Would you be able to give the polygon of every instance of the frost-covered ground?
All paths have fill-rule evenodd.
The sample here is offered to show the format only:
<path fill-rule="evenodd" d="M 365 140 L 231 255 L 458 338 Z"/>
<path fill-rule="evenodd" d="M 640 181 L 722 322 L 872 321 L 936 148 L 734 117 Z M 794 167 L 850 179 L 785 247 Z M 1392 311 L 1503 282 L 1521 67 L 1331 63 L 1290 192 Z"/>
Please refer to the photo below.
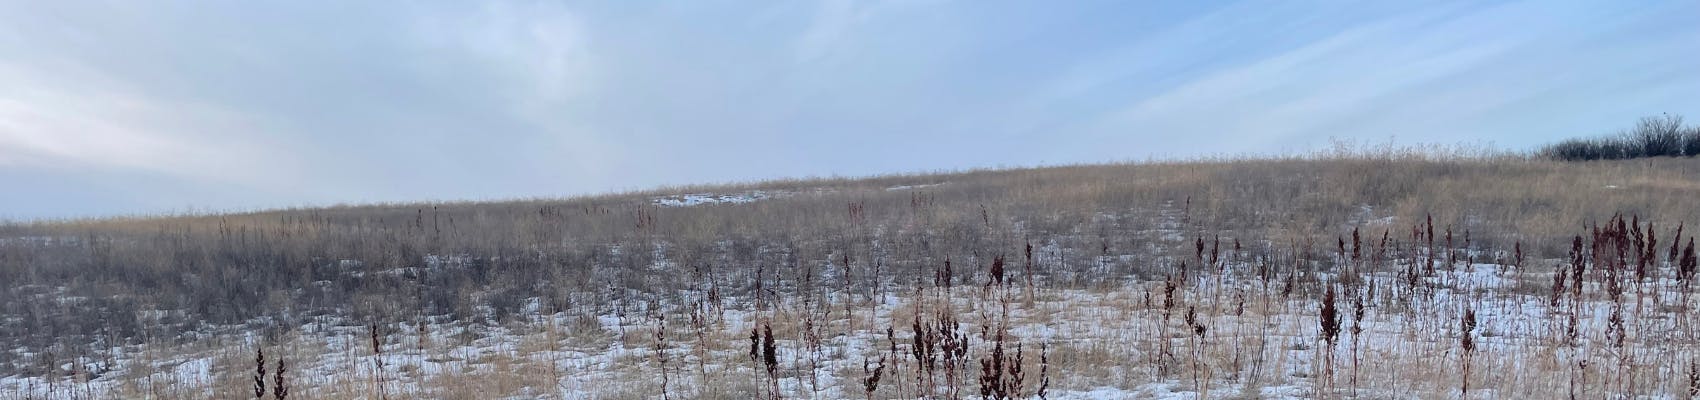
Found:
<path fill-rule="evenodd" d="M 657 398 L 979 398 L 988 365 L 1005 365 L 998 375 L 1016 398 L 1077 399 L 1215 399 L 1677 398 L 1700 386 L 1699 350 L 1689 291 L 1668 262 L 1654 262 L 1648 280 L 1604 274 L 1597 265 L 1553 297 L 1554 270 L 1570 267 L 1565 260 L 1531 260 L 1525 268 L 1477 260 L 1510 260 L 1505 252 L 1458 249 L 1436 253 L 1431 261 L 1419 245 L 1368 246 L 1361 259 L 1347 256 L 1344 238 L 1338 254 L 1257 254 L 1232 250 L 1206 257 L 1203 236 L 1187 228 L 1187 205 L 1170 202 L 1146 215 L 1097 214 L 1095 222 L 1160 221 L 1130 234 L 1141 245 L 1115 253 L 1082 254 L 1051 240 L 1037 242 L 1031 254 L 1039 266 L 1085 261 L 1090 267 L 1041 275 L 1030 288 L 1015 265 L 1001 286 L 985 271 L 969 271 L 970 282 L 917 287 L 884 280 L 875 288 L 838 289 L 836 266 L 826 265 L 816 289 L 770 288 L 764 298 L 713 295 L 685 284 L 675 293 L 639 293 L 614 305 L 588 294 L 566 311 L 546 310 L 541 299 L 532 299 L 514 316 L 481 309 L 482 316 L 455 320 L 440 315 L 378 326 L 334 316 L 316 316 L 288 329 L 262 329 L 269 321 L 207 328 L 191 341 L 115 347 L 102 356 L 57 361 L 49 354 L 17 354 L 51 366 L 52 373 L 0 377 L 0 398 L 252 398 L 257 350 L 265 350 L 270 387 L 283 360 L 292 398 L 618 399 Z M 739 195 L 685 195 L 655 199 L 657 205 L 676 206 L 747 202 L 791 194 L 752 192 Z M 613 247 L 652 255 L 651 271 L 682 268 L 667 256 L 665 242 L 652 249 Z M 772 330 L 774 362 L 770 369 L 750 335 Z M 1339 328 L 1332 338 L 1324 332 L 1324 299 L 1330 291 Z M 1373 226 L 1395 223 L 1366 207 L 1350 223 Z M 946 335 L 967 341 L 955 365 L 943 356 Z M 427 255 L 426 268 L 450 268 L 466 260 Z M 1246 238 L 1246 247 L 1274 248 L 1271 241 Z M 42 287 L 48 299 L 79 301 Z M 362 267 L 360 261 L 342 260 L 344 268 Z"/>
<path fill-rule="evenodd" d="M 751 298 L 731 298 L 722 307 L 694 306 L 661 304 L 659 310 L 543 313 L 534 304 L 525 317 L 502 322 L 436 321 L 427 324 L 378 326 L 378 350 L 373 349 L 372 328 L 326 316 L 275 338 L 232 332 L 182 347 L 115 348 L 113 360 L 80 360 L 59 365 L 65 371 L 110 369 L 92 378 L 0 377 L 0 398 L 225 398 L 251 393 L 255 345 L 263 345 L 269 360 L 285 360 L 294 398 L 659 398 L 664 385 L 670 397 L 747 398 L 775 389 L 786 398 L 864 398 L 870 371 L 863 366 L 885 364 L 874 398 L 945 396 L 951 391 L 945 370 L 926 373 L 914 355 L 917 320 L 928 332 L 949 314 L 970 345 L 954 389 L 963 397 L 979 397 L 980 361 L 989 359 L 999 327 L 1005 329 L 1006 356 L 1019 344 L 1025 373 L 1021 397 L 1037 398 L 1041 383 L 1050 399 L 1308 398 L 1456 398 L 1461 392 L 1465 360 L 1460 346 L 1462 310 L 1473 310 L 1477 324 L 1470 338 L 1479 343 L 1469 359 L 1472 398 L 1547 398 L 1578 390 L 1592 398 L 1605 395 L 1671 399 L 1687 386 L 1684 363 L 1693 355 L 1688 317 L 1671 305 L 1684 301 L 1675 281 L 1651 283 L 1624 299 L 1563 300 L 1555 309 L 1545 294 L 1531 290 L 1552 278 L 1492 264 L 1444 266 L 1412 287 L 1398 271 L 1414 266 L 1392 264 L 1377 272 L 1363 271 L 1363 284 L 1340 285 L 1337 273 L 1300 274 L 1265 282 L 1250 263 L 1225 263 L 1222 274 L 1193 271 L 1165 307 L 1165 281 L 1132 281 L 1101 290 L 1036 290 L 1030 305 L 1023 286 L 933 288 L 844 296 L 833 292 L 811 300 L 781 299 L 756 312 Z M 773 328 L 777 353 L 776 383 L 749 354 L 752 328 Z M 1335 286 L 1342 330 L 1332 345 L 1321 337 L 1319 288 Z M 1624 313 L 1626 345 L 1616 346 L 1612 310 Z M 1577 340 L 1565 340 L 1570 312 L 1579 314 Z M 1364 301 L 1363 319 L 1354 317 L 1358 296 Z"/>

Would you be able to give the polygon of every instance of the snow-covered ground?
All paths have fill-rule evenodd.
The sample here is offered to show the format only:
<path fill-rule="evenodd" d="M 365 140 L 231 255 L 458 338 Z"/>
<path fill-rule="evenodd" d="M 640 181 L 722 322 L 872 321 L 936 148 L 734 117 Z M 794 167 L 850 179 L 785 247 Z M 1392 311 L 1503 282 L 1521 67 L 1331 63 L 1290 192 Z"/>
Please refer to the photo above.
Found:
<path fill-rule="evenodd" d="M 893 191 L 912 190 L 936 187 L 946 184 L 941 182 L 941 183 L 920 184 L 891 186 L 884 189 L 887 191 Z"/>
<path fill-rule="evenodd" d="M 1573 378 L 1562 366 L 1586 359 L 1597 365 L 1591 393 L 1616 393 L 1603 378 L 1624 350 L 1648 359 L 1673 350 L 1661 337 L 1676 332 L 1675 315 L 1645 307 L 1622 349 L 1609 345 L 1611 311 L 1632 312 L 1633 305 L 1596 299 L 1550 307 L 1547 298 L 1523 291 L 1523 286 L 1550 280 L 1550 275 L 1529 275 L 1491 263 L 1445 267 L 1413 288 L 1402 288 L 1401 264 L 1363 277 L 1364 319 L 1353 318 L 1355 297 L 1343 291 L 1337 300 L 1343 327 L 1331 350 L 1319 334 L 1317 295 L 1283 294 L 1282 281 L 1268 284 L 1248 274 L 1251 264 L 1232 264 L 1221 274 L 1198 274 L 1176 289 L 1174 306 L 1164 308 L 1162 281 L 1133 281 L 1104 290 L 1038 290 L 1029 306 L 1024 288 L 990 289 L 975 286 L 888 293 L 875 297 L 828 295 L 824 305 L 786 298 L 760 313 L 749 307 L 751 299 L 729 299 L 725 309 L 698 309 L 698 325 L 692 325 L 689 306 L 665 305 L 664 347 L 656 346 L 657 320 L 640 309 L 624 314 L 543 313 L 531 306 L 527 317 L 500 324 L 437 320 L 423 326 L 402 324 L 379 327 L 379 350 L 371 349 L 371 328 L 326 316 L 264 343 L 269 359 L 289 362 L 289 382 L 305 398 L 415 398 L 452 397 L 472 387 L 479 398 L 658 398 L 664 369 L 670 395 L 686 397 L 759 393 L 770 387 L 761 365 L 748 358 L 749 332 L 760 325 L 774 328 L 779 365 L 777 388 L 787 398 L 865 398 L 866 362 L 886 357 L 885 378 L 875 398 L 917 398 L 929 391 L 916 385 L 927 376 L 913 357 L 915 314 L 930 327 L 947 305 L 970 343 L 966 368 L 956 386 L 964 397 L 978 396 L 979 361 L 987 358 L 998 326 L 1007 327 L 1006 352 L 1020 342 L 1026 374 L 1023 397 L 1036 398 L 1041 378 L 1047 380 L 1046 399 L 1190 399 L 1199 397 L 1291 399 L 1357 395 L 1372 398 L 1455 398 L 1461 364 L 1459 310 L 1470 309 L 1476 314 L 1473 397 L 1542 397 Z M 255 337 L 226 334 L 218 345 L 120 350 L 112 370 L 93 378 L 0 377 L 0 398 L 70 398 L 102 393 L 159 394 L 156 398 L 222 398 L 251 388 Z M 1574 306 L 1581 316 L 1578 342 L 1561 340 L 1566 319 L 1553 317 Z M 1675 373 L 1649 364 L 1642 380 L 1668 379 Z M 1649 304 L 1680 301 L 1677 290 L 1664 290 L 1662 297 L 1638 300 Z M 944 377 L 934 376 L 934 395 L 948 392 Z M 61 365 L 66 372 L 88 367 L 92 359 Z M 1336 274 L 1321 273 L 1295 279 L 1340 280 Z M 1049 365 L 1039 365 L 1037 350 L 1045 346 Z M 1667 399 L 1672 392 L 1649 391 L 1640 394 Z M 803 338 L 820 336 L 818 349 Z M 1205 327 L 1203 336 L 1193 335 L 1194 325 Z M 1196 313 L 1197 323 L 1186 322 L 1188 311 Z"/>
<path fill-rule="evenodd" d="M 35 398 L 232 398 L 253 396 L 255 349 L 265 349 L 267 362 L 285 361 L 294 398 L 488 398 L 537 399 L 711 398 L 753 398 L 773 390 L 785 398 L 875 398 L 980 397 L 981 378 L 1002 336 L 1004 363 L 1022 366 L 1017 398 L 1074 399 L 1539 398 L 1674 398 L 1687 393 L 1700 349 L 1685 282 L 1675 281 L 1669 263 L 1651 265 L 1657 278 L 1628 282 L 1614 299 L 1597 267 L 1581 283 L 1582 293 L 1550 297 L 1554 270 L 1563 260 L 1532 260 L 1530 269 L 1471 260 L 1504 259 L 1506 255 L 1465 248 L 1427 258 L 1421 247 L 1379 249 L 1354 262 L 1342 253 L 1272 259 L 1232 254 L 1221 257 L 1166 252 L 1204 242 L 1187 224 L 1188 206 L 1171 202 L 1151 213 L 1161 222 L 1132 233 L 1144 246 L 1092 254 L 1060 244 L 1079 237 L 1055 237 L 1034 241 L 1034 262 L 1043 267 L 1092 258 L 1096 281 L 1056 290 L 1048 279 L 1083 281 L 1074 271 L 1041 275 L 1030 290 L 1016 271 L 1005 286 L 986 284 L 989 271 L 968 272 L 971 281 L 952 287 L 909 287 L 886 281 L 872 291 L 827 289 L 805 295 L 771 290 L 764 300 L 731 295 L 714 304 L 702 290 L 688 289 L 617 307 L 588 297 L 570 311 L 546 311 L 541 299 L 529 299 L 514 317 L 452 320 L 439 316 L 378 326 L 334 316 L 319 316 L 267 338 L 247 328 L 269 322 L 209 327 L 194 340 L 112 348 L 108 356 L 55 361 L 50 354 L 13 354 L 54 371 L 0 377 L 0 400 Z M 752 192 L 742 195 L 685 194 L 664 205 L 738 204 L 780 195 Z M 944 368 L 937 337 L 952 329 L 969 343 L 957 368 Z M 753 330 L 772 328 L 776 355 L 772 374 L 751 354 Z M 1338 334 L 1330 341 L 1321 329 L 1324 290 L 1335 290 Z M 683 269 L 658 242 L 653 249 L 626 247 L 610 251 L 648 251 L 654 271 Z M 464 258 L 426 255 L 426 268 L 452 268 Z M 40 287 L 43 302 L 80 302 L 49 287 Z M 1370 225 L 1394 223 L 1365 207 L 1355 220 Z M 845 278 L 830 261 L 818 278 L 827 283 Z M 1130 217 L 1101 212 L 1098 223 L 1113 224 Z M 365 267 L 359 260 L 338 260 L 344 270 Z M 884 365 L 878 386 L 869 383 L 875 365 Z"/>
<path fill-rule="evenodd" d="M 740 204 L 749 203 L 771 198 L 790 196 L 794 193 L 781 191 L 768 191 L 754 190 L 738 193 L 723 194 L 711 193 L 699 193 L 659 196 L 651 198 L 651 203 L 658 206 L 667 207 L 686 207 L 702 205 L 727 204 Z"/>

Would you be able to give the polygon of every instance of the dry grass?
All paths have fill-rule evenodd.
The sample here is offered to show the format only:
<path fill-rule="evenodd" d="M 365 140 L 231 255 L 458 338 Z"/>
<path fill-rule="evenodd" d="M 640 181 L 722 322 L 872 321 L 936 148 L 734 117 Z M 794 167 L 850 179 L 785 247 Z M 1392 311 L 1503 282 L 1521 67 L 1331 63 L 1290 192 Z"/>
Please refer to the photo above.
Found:
<path fill-rule="evenodd" d="M 764 365 L 747 357 L 749 330 L 763 323 L 775 332 L 783 396 L 863 396 L 866 359 L 888 358 L 875 399 L 924 395 L 910 327 L 917 317 L 931 325 L 948 309 L 971 340 L 961 394 L 977 393 L 978 362 L 991 348 L 985 332 L 1004 326 L 1028 352 L 1048 343 L 1054 393 L 1096 389 L 1206 391 L 1217 397 L 1259 397 L 1267 387 L 1315 397 L 1449 397 L 1468 379 L 1470 396 L 1544 398 L 1671 393 L 1687 391 L 1676 368 L 1696 356 L 1689 302 L 1671 282 L 1655 280 L 1623 291 L 1626 328 L 1608 333 L 1604 316 L 1584 315 L 1579 343 L 1562 340 L 1568 313 L 1611 309 L 1599 277 L 1589 273 L 1585 297 L 1548 310 L 1552 271 L 1566 265 L 1571 237 L 1618 212 L 1656 221 L 1662 241 L 1680 224 L 1699 227 L 1700 161 L 1680 158 L 1562 164 L 1513 158 L 1432 158 L 1409 156 L 1122 164 L 881 177 L 864 180 L 799 180 L 574 198 L 488 203 L 390 204 L 200 216 L 82 220 L 0 225 L 0 269 L 6 314 L 36 317 L 0 321 L 14 348 L 58 349 L 87 358 L 90 346 L 64 342 L 105 334 L 132 343 L 131 366 L 101 388 L 108 398 L 238 398 L 252 395 L 253 345 L 264 344 L 267 356 L 291 361 L 292 398 L 429 398 L 558 397 L 594 390 L 597 398 L 653 398 L 661 395 L 651 313 L 660 313 L 667 324 L 669 395 L 685 398 L 751 398 L 768 391 Z M 1428 217 L 1471 237 L 1469 249 L 1441 249 L 1480 262 L 1506 259 L 1514 244 L 1528 254 L 1528 265 L 1486 283 L 1443 262 L 1434 276 L 1402 276 L 1430 258 L 1410 226 Z M 739 193 L 753 189 L 786 195 L 745 204 L 657 208 L 649 198 L 679 192 Z M 1393 241 L 1377 273 L 1368 275 L 1333 248 L 1356 228 L 1370 248 L 1385 230 Z M 137 332 L 124 338 L 123 317 L 93 327 L 75 323 L 96 313 L 148 315 L 157 309 L 217 326 L 129 321 Z M 1331 286 L 1340 288 L 1338 341 L 1319 340 L 1317 301 Z M 1460 376 L 1460 313 L 1469 307 L 1480 317 L 1469 377 Z M 1218 238 L 1245 246 L 1213 264 L 1194 254 L 1194 240 Z M 0 375 L 40 373 L 41 356 L 0 358 Z M 383 325 L 383 371 L 373 371 L 373 352 L 358 326 Z M 210 365 L 207 382 L 186 382 L 169 372 L 188 360 Z M 1029 303 L 1023 254 L 1032 242 L 1037 274 Z M 699 302 L 710 305 L 700 340 L 688 311 Z M 1368 303 L 1365 320 L 1352 319 L 1351 300 L 1363 292 Z M 74 296 L 92 299 L 55 309 L 27 306 Z M 1179 281 L 1172 308 L 1162 307 L 1165 277 Z M 1025 386 L 1037 385 L 1038 356 L 1027 354 Z M 988 285 L 997 257 L 1005 257 L 1004 286 Z M 948 257 L 952 289 L 933 287 Z M 1350 344 L 1361 338 L 1360 365 L 1353 375 Z M 820 338 L 821 351 L 807 351 L 810 331 Z M 899 350 L 892 354 L 886 328 L 892 328 Z M 1670 277 L 1666 259 L 1653 274 Z M 414 326 L 428 320 L 423 342 Z"/>

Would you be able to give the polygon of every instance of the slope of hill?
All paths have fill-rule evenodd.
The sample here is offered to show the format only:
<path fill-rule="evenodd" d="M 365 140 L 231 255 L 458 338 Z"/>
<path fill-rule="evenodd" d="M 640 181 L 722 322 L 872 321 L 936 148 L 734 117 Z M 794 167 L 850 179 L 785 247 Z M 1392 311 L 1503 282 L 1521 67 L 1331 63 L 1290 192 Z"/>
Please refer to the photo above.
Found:
<path fill-rule="evenodd" d="M 1529 398 L 1680 395 L 1694 388 L 1695 318 L 1688 313 L 1693 262 L 1689 226 L 1700 219 L 1700 160 L 1666 158 L 1570 163 L 1523 159 L 1385 155 L 1093 165 L 690 187 L 601 196 L 496 202 L 362 205 L 218 215 L 161 216 L 0 224 L 0 349 L 0 398 L 238 398 L 490 398 L 996 397 L 1007 398 L 1315 397 L 1332 395 L 1435 398 L 1467 393 Z"/>

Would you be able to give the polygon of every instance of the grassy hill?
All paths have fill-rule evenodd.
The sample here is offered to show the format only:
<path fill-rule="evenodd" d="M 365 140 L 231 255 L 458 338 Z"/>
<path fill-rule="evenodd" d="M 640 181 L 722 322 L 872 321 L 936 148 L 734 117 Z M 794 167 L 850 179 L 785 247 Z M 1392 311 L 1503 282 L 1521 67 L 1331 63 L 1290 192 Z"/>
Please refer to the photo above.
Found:
<path fill-rule="evenodd" d="M 1461 393 L 1530 398 L 1674 395 L 1690 390 L 1694 335 L 1683 250 L 1700 215 L 1700 159 L 1662 158 L 1567 163 L 1511 156 L 1386 154 L 1133 163 L 696 186 L 597 196 L 509 201 L 358 205 L 243 213 L 19 222 L 0 227 L 0 349 L 0 393 L 53 398 L 253 398 L 256 351 L 264 351 L 267 398 L 280 375 L 292 398 L 683 398 L 977 396 L 1070 398 L 1191 396 L 1240 397 L 1449 397 Z"/>

